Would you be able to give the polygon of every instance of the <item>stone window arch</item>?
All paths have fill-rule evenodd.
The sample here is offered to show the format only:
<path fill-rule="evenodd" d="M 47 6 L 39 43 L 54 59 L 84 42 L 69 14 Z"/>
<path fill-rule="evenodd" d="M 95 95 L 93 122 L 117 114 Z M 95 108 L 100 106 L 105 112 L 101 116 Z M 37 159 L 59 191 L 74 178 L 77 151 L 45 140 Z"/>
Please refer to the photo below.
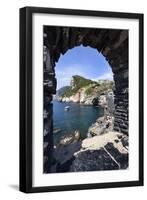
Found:
<path fill-rule="evenodd" d="M 61 54 L 65 54 L 68 50 L 80 45 L 89 46 L 93 48 L 102 53 L 105 58 L 108 62 L 111 68 L 114 75 L 115 89 L 114 95 L 115 95 L 114 102 L 115 100 L 114 126 L 114 130 L 128 135 L 128 66 L 128 30 L 103 29 L 89 28 L 68 27 L 64 27 L 44 26 L 43 35 L 43 40 L 44 44 L 43 51 L 45 56 L 44 63 L 44 126 L 44 171 L 49 168 L 51 160 L 52 159 L 48 160 L 48 157 L 51 157 L 53 144 L 53 116 L 52 95 L 56 93 L 56 88 L 57 82 L 55 73 L 55 69 L 56 63 L 59 59 Z"/>

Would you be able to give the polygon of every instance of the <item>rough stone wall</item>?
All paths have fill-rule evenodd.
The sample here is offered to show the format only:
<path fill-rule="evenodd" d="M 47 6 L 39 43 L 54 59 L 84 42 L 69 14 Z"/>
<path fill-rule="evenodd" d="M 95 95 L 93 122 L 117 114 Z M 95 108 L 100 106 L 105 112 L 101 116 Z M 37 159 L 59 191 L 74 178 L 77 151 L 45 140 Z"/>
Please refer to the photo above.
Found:
<path fill-rule="evenodd" d="M 59 59 L 61 54 L 65 54 L 68 50 L 76 46 L 82 45 L 85 46 L 89 46 L 98 50 L 98 52 L 102 53 L 111 66 L 114 75 L 115 87 L 116 88 L 114 92 L 115 96 L 115 103 L 114 126 L 114 130 L 121 132 L 128 135 L 128 30 L 101 29 L 89 28 L 65 27 L 44 26 L 43 34 L 44 40 L 43 38 L 44 44 L 43 50 L 44 58 L 44 173 L 48 173 L 50 170 L 50 165 L 51 159 L 47 159 L 51 156 L 53 148 L 53 112 L 52 99 L 52 95 L 56 93 L 56 89 L 55 66 Z"/>

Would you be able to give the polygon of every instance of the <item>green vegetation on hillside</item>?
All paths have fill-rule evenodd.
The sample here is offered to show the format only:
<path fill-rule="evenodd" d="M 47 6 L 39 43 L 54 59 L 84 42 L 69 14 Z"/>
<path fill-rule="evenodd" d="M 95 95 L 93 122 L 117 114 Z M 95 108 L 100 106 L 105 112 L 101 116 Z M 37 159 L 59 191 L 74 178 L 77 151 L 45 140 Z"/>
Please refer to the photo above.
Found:
<path fill-rule="evenodd" d="M 64 92 L 62 95 L 59 96 L 65 97 L 69 97 L 73 95 L 72 87 L 70 85 Z"/>
<path fill-rule="evenodd" d="M 66 86 L 58 90 L 58 96 L 65 97 L 69 97 L 77 93 L 81 88 L 85 88 L 86 89 L 85 91 L 86 95 L 95 95 L 95 94 L 99 95 L 104 92 L 108 90 L 109 89 L 113 89 L 114 85 L 114 82 L 112 81 L 105 81 L 102 83 L 101 84 L 95 81 L 93 81 L 77 75 L 76 75 L 72 77 L 71 86 Z"/>
<path fill-rule="evenodd" d="M 65 86 L 63 87 L 59 89 L 58 88 L 57 95 L 60 96 L 64 96 L 67 91 L 68 94 L 68 92 L 71 88 L 71 86 Z"/>
<path fill-rule="evenodd" d="M 85 92 L 87 95 L 91 95 L 95 94 L 100 95 L 106 91 L 111 89 L 112 91 L 114 86 L 114 85 L 113 81 L 111 81 L 107 83 L 98 84 L 98 83 L 91 86 L 87 88 Z"/>
<path fill-rule="evenodd" d="M 72 90 L 75 94 L 80 88 L 85 87 L 88 85 L 95 83 L 96 83 L 96 82 L 89 79 L 87 79 L 83 77 L 76 75 L 72 77 L 73 79 L 73 89 Z"/>

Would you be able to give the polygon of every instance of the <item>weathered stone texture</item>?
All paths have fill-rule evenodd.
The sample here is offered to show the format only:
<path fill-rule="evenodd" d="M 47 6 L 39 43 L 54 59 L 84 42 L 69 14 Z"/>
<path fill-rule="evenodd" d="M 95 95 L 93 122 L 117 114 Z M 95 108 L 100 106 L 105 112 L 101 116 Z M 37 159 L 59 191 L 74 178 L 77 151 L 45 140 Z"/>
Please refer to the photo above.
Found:
<path fill-rule="evenodd" d="M 44 41 L 44 46 L 43 50 L 44 60 L 44 113 L 46 113 L 46 117 L 44 120 L 44 142 L 49 142 L 49 144 L 45 146 L 44 151 L 44 157 L 45 163 L 44 172 L 46 172 L 46 169 L 49 169 L 49 162 L 47 158 L 50 149 L 53 148 L 53 138 L 50 138 L 52 134 L 52 115 L 47 114 L 51 112 L 51 95 L 56 93 L 56 89 L 55 66 L 59 59 L 61 54 L 65 54 L 68 50 L 76 46 L 82 45 L 85 46 L 89 46 L 96 49 L 103 54 L 110 65 L 114 74 L 115 88 L 116 86 L 115 95 L 115 102 L 114 125 L 114 130 L 128 134 L 128 31 L 126 30 L 102 29 L 88 28 L 66 27 L 62 27 L 44 26 L 44 35 L 43 33 Z M 48 130 L 46 130 L 47 125 L 49 125 Z"/>

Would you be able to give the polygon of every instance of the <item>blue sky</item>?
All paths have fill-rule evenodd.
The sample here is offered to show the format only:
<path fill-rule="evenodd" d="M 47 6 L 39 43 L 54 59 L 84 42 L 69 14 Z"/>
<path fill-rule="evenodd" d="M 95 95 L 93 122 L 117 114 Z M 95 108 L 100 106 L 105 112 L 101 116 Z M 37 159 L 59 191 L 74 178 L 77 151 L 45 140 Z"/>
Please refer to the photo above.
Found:
<path fill-rule="evenodd" d="M 71 77 L 74 75 L 79 75 L 89 79 L 95 80 L 102 79 L 106 79 L 113 80 L 113 76 L 112 71 L 108 63 L 105 59 L 103 55 L 99 53 L 96 49 L 88 47 L 79 46 L 67 51 L 65 54 L 60 56 L 58 63 L 56 63 L 56 68 L 57 88 L 58 89 L 64 86 L 66 86 L 70 84 Z"/>

